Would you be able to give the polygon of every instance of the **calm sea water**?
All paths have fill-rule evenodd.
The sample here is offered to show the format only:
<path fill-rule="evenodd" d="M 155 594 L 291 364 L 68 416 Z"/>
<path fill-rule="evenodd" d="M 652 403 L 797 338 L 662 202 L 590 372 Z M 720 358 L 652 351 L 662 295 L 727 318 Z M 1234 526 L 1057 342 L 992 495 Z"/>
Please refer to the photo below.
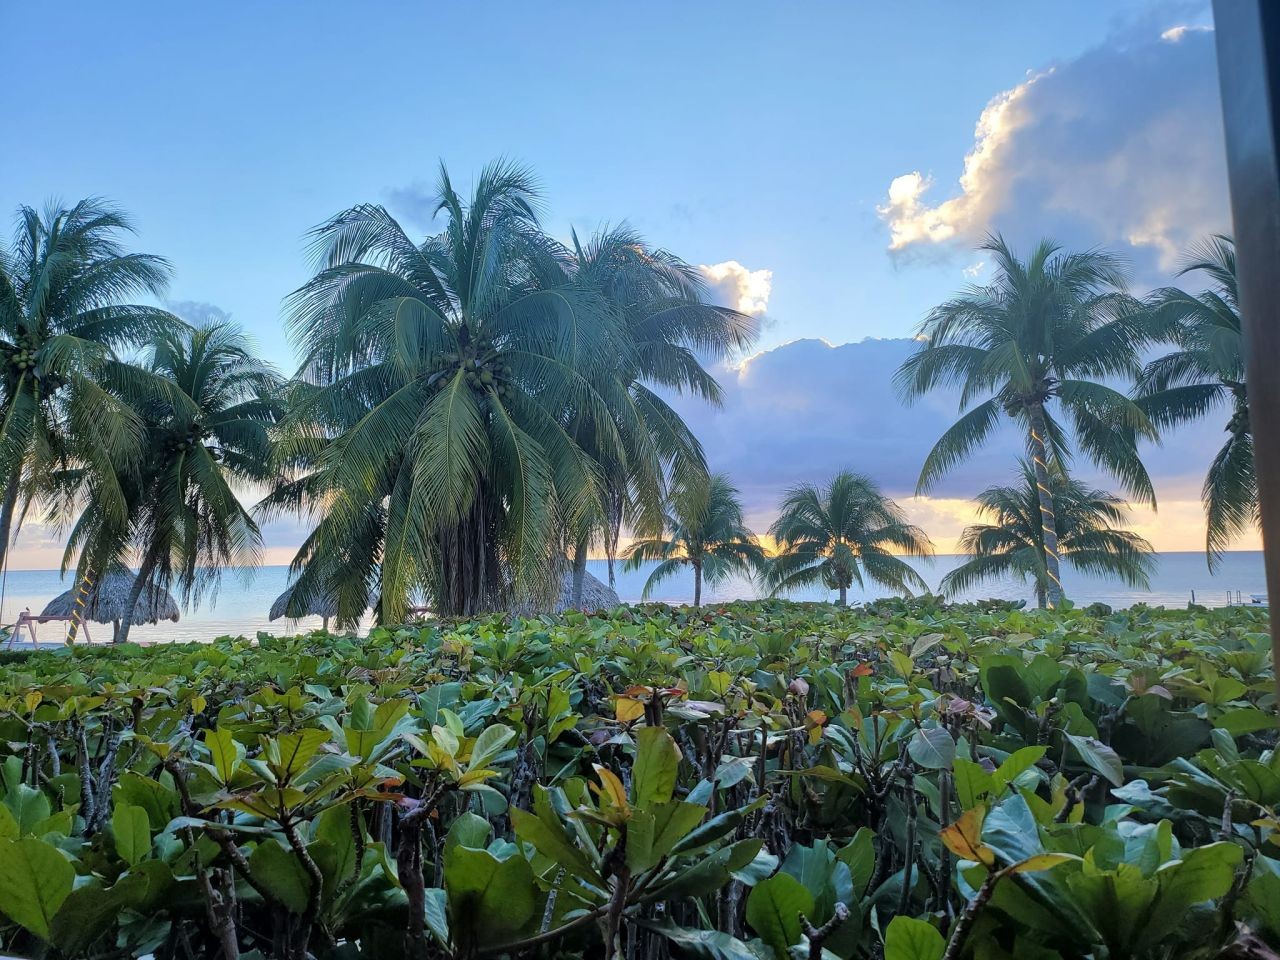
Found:
<path fill-rule="evenodd" d="M 1117 581 L 1082 576 L 1064 570 L 1067 593 L 1077 604 L 1099 601 L 1118 607 L 1141 603 L 1182 607 L 1193 598 L 1207 606 L 1222 606 L 1238 591 L 1244 596 L 1266 593 L 1262 552 L 1227 553 L 1219 569 L 1211 576 L 1202 553 L 1161 553 L 1150 591 L 1135 590 Z M 224 634 L 253 636 L 259 630 L 279 633 L 320 627 L 319 618 L 308 618 L 296 623 L 267 621 L 269 608 L 288 583 L 287 567 L 262 567 L 248 576 L 238 571 L 227 572 L 216 600 L 184 612 L 179 622 L 134 627 L 130 638 L 138 640 L 207 640 Z M 11 624 L 23 608 L 39 614 L 48 601 L 71 586 L 54 571 L 9 571 L 0 604 L 0 624 Z M 734 580 L 704 589 L 704 603 L 761 597 L 761 588 L 748 580 Z M 960 599 L 1000 598 L 1032 600 L 1030 586 L 1012 580 L 1005 582 L 991 581 Z M 674 603 L 689 602 L 692 597 L 692 575 L 671 578 L 656 588 L 650 599 Z M 944 575 L 962 561 L 958 556 L 939 556 L 930 561 L 910 561 L 934 588 Z M 618 568 L 616 588 L 623 601 L 639 601 L 649 570 L 623 572 Z M 820 589 L 793 593 L 793 599 L 832 600 L 835 594 Z M 882 596 L 884 591 L 853 589 L 851 603 Z M 48 624 L 40 637 L 53 641 L 62 640 L 61 624 Z M 110 625 L 90 625 L 94 641 L 110 638 Z M 591 561 L 591 572 L 602 580 L 608 580 L 605 561 Z"/>

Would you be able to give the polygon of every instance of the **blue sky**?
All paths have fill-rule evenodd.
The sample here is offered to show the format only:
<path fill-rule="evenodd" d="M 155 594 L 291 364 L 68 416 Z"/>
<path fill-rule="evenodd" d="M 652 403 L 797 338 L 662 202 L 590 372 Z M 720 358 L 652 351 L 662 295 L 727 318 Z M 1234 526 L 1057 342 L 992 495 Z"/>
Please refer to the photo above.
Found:
<path fill-rule="evenodd" d="M 431 229 L 423 216 L 441 158 L 464 184 L 484 162 L 504 154 L 530 164 L 544 184 L 551 233 L 625 220 L 692 263 L 717 266 L 718 294 L 764 315 L 764 351 L 807 337 L 835 344 L 909 335 L 929 307 L 983 270 L 971 243 L 987 229 L 1004 229 L 1023 243 L 1049 232 L 1071 243 L 1113 245 L 1132 257 L 1139 285 L 1167 281 L 1179 246 L 1208 229 L 1227 229 L 1211 43 L 1206 4 L 1116 0 L 1051 3 L 968 3 L 332 3 L 215 4 L 123 3 L 0 4 L 0 62 L 6 92 L 4 148 L 0 149 L 0 214 L 53 197 L 107 196 L 134 214 L 140 229 L 136 248 L 165 255 L 175 264 L 172 300 L 215 304 L 247 327 L 266 357 L 292 373 L 293 357 L 280 322 L 281 298 L 307 278 L 304 233 L 340 209 L 362 201 L 386 202 L 415 233 Z M 857 435 L 834 441 L 837 457 L 856 459 Z M 708 417 L 704 439 L 713 455 L 721 451 Z M 965 498 L 977 491 L 957 481 L 946 495 Z"/>
<path fill-rule="evenodd" d="M 975 120 L 992 96 L 1049 63 L 1075 56 L 1151 10 L 1151 4 L 1108 2 L 1005 3 L 483 3 L 57 4 L 4 4 L 0 9 L 0 62 L 5 63 L 7 145 L 0 152 L 0 212 L 55 196 L 105 195 L 134 213 L 140 226 L 139 246 L 174 260 L 173 299 L 217 303 L 253 331 L 265 353 L 284 367 L 293 359 L 278 322 L 281 297 L 306 277 L 302 234 L 329 215 L 358 201 L 390 201 L 412 220 L 403 191 L 430 191 L 441 157 L 461 182 L 488 160 L 506 154 L 530 164 L 544 183 L 552 231 L 625 219 L 693 263 L 733 261 L 774 274 L 767 345 L 805 335 L 836 341 L 903 334 L 961 278 L 954 266 L 904 268 L 885 254 L 886 231 L 876 211 L 892 178 L 918 168 L 953 181 L 973 140 Z"/>

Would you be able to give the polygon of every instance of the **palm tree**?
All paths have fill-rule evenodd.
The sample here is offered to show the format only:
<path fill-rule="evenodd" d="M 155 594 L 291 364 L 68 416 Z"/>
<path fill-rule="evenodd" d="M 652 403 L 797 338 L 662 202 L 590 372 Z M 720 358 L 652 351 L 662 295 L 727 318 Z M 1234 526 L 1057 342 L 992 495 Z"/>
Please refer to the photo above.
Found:
<path fill-rule="evenodd" d="M 718 473 L 680 485 L 673 493 L 664 526 L 656 535 L 634 541 L 625 552 L 624 570 L 636 570 L 646 562 L 659 562 L 646 581 L 642 596 L 647 600 L 655 587 L 684 567 L 691 567 L 694 577 L 694 606 L 701 606 L 703 582 L 713 586 L 734 575 L 749 575 L 763 567 L 765 555 L 755 536 L 746 526 L 738 491 L 724 474 Z"/>
<path fill-rule="evenodd" d="M 779 548 L 767 571 L 766 580 L 775 593 L 819 583 L 839 594 L 839 605 L 846 606 L 848 589 L 855 583 L 863 584 L 866 579 L 909 594 L 912 588 L 927 591 L 927 585 L 917 572 L 892 551 L 918 557 L 932 556 L 934 546 L 921 528 L 907 522 L 901 508 L 865 476 L 848 471 L 840 471 L 823 488 L 804 483 L 788 491 L 770 531 Z"/>
<path fill-rule="evenodd" d="M 131 552 L 140 562 L 128 610 L 135 606 L 144 589 L 180 588 L 185 606 L 198 602 L 205 593 L 216 589 L 224 568 L 255 564 L 261 544 L 259 527 L 235 491 L 270 479 L 270 427 L 280 415 L 281 381 L 275 371 L 254 357 L 243 333 L 227 322 L 205 322 L 157 337 L 148 367 L 150 375 L 170 388 L 145 391 L 130 398 L 146 430 L 142 456 L 120 472 L 129 508 L 127 525 L 114 524 L 90 503 L 73 529 L 67 548 L 67 563 L 79 552 L 79 571 L 109 569 Z M 126 642 L 131 624 L 126 619 L 118 637 Z"/>
<path fill-rule="evenodd" d="M 600 292 L 634 343 L 633 367 L 608 370 L 632 396 L 632 400 L 644 413 L 644 430 L 624 435 L 624 459 L 612 458 L 597 446 L 590 423 L 577 424 L 576 439 L 602 465 L 604 514 L 580 533 L 572 547 L 574 563 L 573 602 L 579 604 L 589 541 L 598 534 L 608 556 L 611 586 L 616 546 L 624 517 L 638 528 L 661 525 L 668 477 L 678 484 L 705 483 L 705 468 L 699 443 L 682 420 L 653 388 L 694 395 L 714 404 L 720 404 L 721 388 L 704 367 L 704 362 L 718 360 L 751 346 L 759 330 L 754 318 L 731 309 L 706 302 L 707 287 L 701 272 L 667 251 L 651 249 L 638 233 L 625 226 L 602 229 L 584 243 L 573 233 L 568 271 L 574 282 Z"/>
<path fill-rule="evenodd" d="M 1234 538 L 1259 524 L 1259 506 L 1252 437 L 1248 413 L 1241 323 L 1237 298 L 1235 247 L 1230 237 L 1215 236 L 1193 249 L 1179 276 L 1201 271 L 1210 278 L 1210 287 L 1197 295 L 1173 287 L 1156 291 L 1148 301 L 1153 334 L 1172 343 L 1178 349 L 1147 364 L 1135 385 L 1139 402 L 1152 421 L 1163 427 L 1189 422 L 1225 405 L 1232 413 L 1226 427 L 1228 438 L 1213 460 L 1202 489 L 1207 518 L 1206 549 L 1210 570 L 1214 569 L 1223 551 Z"/>
<path fill-rule="evenodd" d="M 922 325 L 923 345 L 898 371 L 898 385 L 908 402 L 938 387 L 959 386 L 961 411 L 980 398 L 934 445 L 921 471 L 917 492 L 926 493 L 947 470 L 976 450 L 1006 417 L 1025 434 L 1027 450 L 1037 478 L 1050 606 L 1062 600 L 1058 547 L 1049 474 L 1056 464 L 1062 470 L 1070 463 L 1073 443 L 1093 462 L 1115 476 L 1130 494 L 1156 505 L 1152 483 L 1136 452 L 1137 437 L 1157 438 L 1152 422 L 1133 400 L 1094 378 L 1133 377 L 1139 371 L 1138 351 L 1147 336 L 1137 304 L 1125 291 L 1125 274 L 1117 258 L 1098 250 L 1069 254 L 1045 239 L 1022 261 L 1000 236 L 989 237 L 980 248 L 992 255 L 997 273 L 989 285 L 970 288 L 932 310 Z M 1071 437 L 1059 418 L 1070 418 Z"/>
<path fill-rule="evenodd" d="M 993 522 L 967 526 L 959 543 L 970 559 L 944 577 L 940 589 L 947 594 L 959 593 L 985 580 L 1013 575 L 1034 580 L 1038 605 L 1045 608 L 1051 583 L 1046 566 L 1037 481 L 1033 465 L 1022 461 L 1018 484 L 986 488 L 977 498 L 979 513 Z M 1147 588 L 1156 563 L 1151 544 L 1136 533 L 1117 528 L 1128 520 L 1128 512 L 1124 501 L 1108 492 L 1091 488 L 1056 469 L 1050 472 L 1050 489 L 1055 507 L 1056 537 L 1061 560 L 1083 573 L 1114 576 L 1135 587 Z"/>
<path fill-rule="evenodd" d="M 13 537 L 18 504 L 50 496 L 54 476 L 71 469 L 95 472 L 97 509 L 122 521 L 125 508 L 113 466 L 136 448 L 141 426 L 113 390 L 133 375 L 129 367 L 117 360 L 117 352 L 134 348 L 174 327 L 177 319 L 163 309 L 126 302 L 131 296 L 159 296 L 169 277 L 169 264 L 157 256 L 125 252 L 118 235 L 133 231 L 129 217 L 99 199 L 85 199 L 69 208 L 51 205 L 41 214 L 27 205 L 19 208 L 13 243 L 0 247 L 0 518 L 0 567 Z"/>
<path fill-rule="evenodd" d="M 295 559 L 299 594 L 339 595 L 339 622 L 350 622 L 372 595 L 382 623 L 402 619 L 410 593 L 422 587 L 443 615 L 464 615 L 534 596 L 544 599 L 556 590 L 563 532 L 577 533 L 603 514 L 604 463 L 624 461 L 658 409 L 615 373 L 637 368 L 637 345 L 621 318 L 599 291 L 572 278 L 571 255 L 541 231 L 536 214 L 536 192 L 529 173 L 501 161 L 485 168 L 466 202 L 441 170 L 438 208 L 447 220 L 443 231 L 416 244 L 382 207 L 364 205 L 344 212 L 315 231 L 321 272 L 291 298 L 291 326 L 305 354 L 285 449 L 298 452 L 284 499 L 322 505 L 323 516 Z M 592 435 L 590 451 L 578 440 L 587 425 Z"/>

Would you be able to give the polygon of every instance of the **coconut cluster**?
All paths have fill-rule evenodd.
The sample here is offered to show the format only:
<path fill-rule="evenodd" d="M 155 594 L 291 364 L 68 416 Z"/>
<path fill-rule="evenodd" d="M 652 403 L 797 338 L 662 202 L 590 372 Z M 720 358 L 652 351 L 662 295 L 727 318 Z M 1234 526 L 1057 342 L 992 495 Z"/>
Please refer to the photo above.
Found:
<path fill-rule="evenodd" d="M 492 354 L 487 357 L 463 359 L 459 365 L 463 371 L 466 384 L 474 391 L 484 393 L 492 390 L 500 397 L 505 397 L 510 389 L 509 383 L 512 375 L 511 367 L 496 354 Z"/>

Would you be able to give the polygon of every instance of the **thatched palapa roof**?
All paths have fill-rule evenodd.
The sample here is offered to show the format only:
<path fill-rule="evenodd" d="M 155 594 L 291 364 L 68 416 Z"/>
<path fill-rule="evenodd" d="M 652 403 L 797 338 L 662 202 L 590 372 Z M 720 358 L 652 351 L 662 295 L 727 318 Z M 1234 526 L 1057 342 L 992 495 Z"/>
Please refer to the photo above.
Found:
<path fill-rule="evenodd" d="M 620 601 L 616 592 L 589 572 L 585 572 L 581 603 L 575 607 L 572 603 L 573 573 L 571 569 L 565 573 L 562 578 L 560 595 L 555 608 L 556 612 L 562 612 L 569 609 L 579 609 L 590 611 L 611 609 L 619 605 Z"/>
<path fill-rule="evenodd" d="M 275 601 L 270 608 L 269 620 L 274 621 L 286 616 L 290 619 L 297 619 L 303 616 L 316 616 L 327 619 L 337 617 L 338 597 L 331 595 L 324 597 L 312 597 L 306 605 L 306 609 L 297 613 L 289 614 L 288 609 L 296 584 L 291 584 Z"/>
<path fill-rule="evenodd" d="M 83 618 L 92 622 L 107 623 L 129 619 L 127 615 L 128 600 L 136 580 L 132 573 L 125 571 L 112 571 L 98 581 L 83 612 Z M 177 602 L 168 591 L 150 587 L 142 591 L 131 620 L 132 625 L 153 624 L 163 620 L 179 621 L 180 613 Z M 78 583 L 73 589 L 62 593 L 47 604 L 41 615 L 70 617 L 73 613 L 75 598 L 79 588 Z"/>

